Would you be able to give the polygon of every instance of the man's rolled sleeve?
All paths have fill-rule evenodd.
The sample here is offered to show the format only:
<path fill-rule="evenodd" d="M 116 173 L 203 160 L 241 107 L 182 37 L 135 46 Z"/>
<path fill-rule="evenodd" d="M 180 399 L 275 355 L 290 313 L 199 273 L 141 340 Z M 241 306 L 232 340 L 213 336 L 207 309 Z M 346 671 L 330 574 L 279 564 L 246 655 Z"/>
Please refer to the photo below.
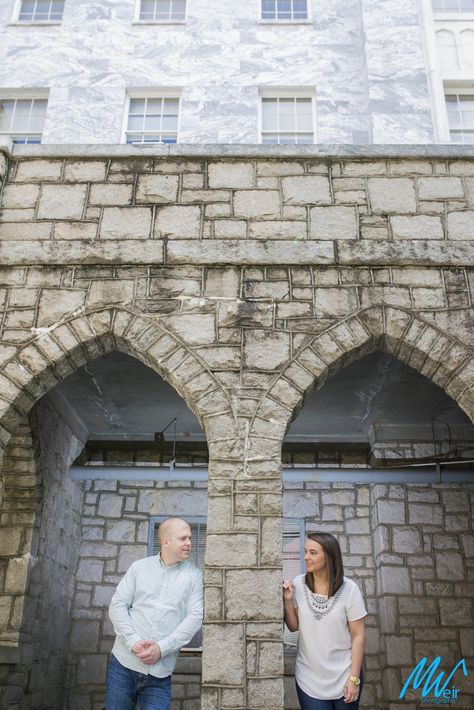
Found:
<path fill-rule="evenodd" d="M 131 621 L 129 610 L 133 603 L 135 592 L 135 577 L 134 570 L 132 565 L 124 577 L 118 585 L 116 590 L 112 598 L 109 608 L 109 617 L 112 623 L 116 636 L 120 636 L 129 652 L 137 642 L 141 640 L 141 636 L 137 633 Z"/>
<path fill-rule="evenodd" d="M 158 641 L 162 657 L 172 653 L 176 653 L 192 639 L 195 634 L 202 626 L 203 614 L 203 580 L 202 573 L 198 572 L 194 581 L 187 607 L 187 615 L 171 634 L 164 638 Z"/>

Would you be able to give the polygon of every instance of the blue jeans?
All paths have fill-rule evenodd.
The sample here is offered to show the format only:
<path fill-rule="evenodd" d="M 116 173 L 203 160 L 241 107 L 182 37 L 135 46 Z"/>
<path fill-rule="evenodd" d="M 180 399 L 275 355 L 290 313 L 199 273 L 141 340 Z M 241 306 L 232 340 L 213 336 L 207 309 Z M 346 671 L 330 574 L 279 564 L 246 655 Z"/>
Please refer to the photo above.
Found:
<path fill-rule="evenodd" d="M 346 703 L 343 698 L 328 700 L 317 699 L 308 695 L 296 684 L 296 688 L 301 710 L 358 710 L 363 686 L 363 673 L 361 669 L 360 678 L 361 682 L 359 688 L 359 696 L 357 700 L 351 703 Z"/>
<path fill-rule="evenodd" d="M 125 667 L 111 653 L 107 676 L 105 710 L 146 710 L 169 710 L 171 699 L 171 675 L 164 678 L 159 678 L 131 670 Z"/>

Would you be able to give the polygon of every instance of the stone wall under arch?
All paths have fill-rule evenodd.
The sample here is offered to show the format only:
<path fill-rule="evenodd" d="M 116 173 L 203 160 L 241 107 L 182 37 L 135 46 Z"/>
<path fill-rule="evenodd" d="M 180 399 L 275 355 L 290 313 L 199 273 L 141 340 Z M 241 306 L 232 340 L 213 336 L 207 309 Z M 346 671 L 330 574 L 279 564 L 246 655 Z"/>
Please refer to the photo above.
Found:
<path fill-rule="evenodd" d="M 276 149 L 272 147 L 177 147 L 149 151 L 117 146 L 61 149 L 44 146 L 5 150 L 0 235 L 0 366 L 0 443 L 5 446 L 41 395 L 89 358 L 114 346 L 130 347 L 174 385 L 201 420 L 209 445 L 207 583 L 202 682 L 202 708 L 283 708 L 283 658 L 281 652 L 280 550 L 274 546 L 282 511 L 281 443 L 288 425 L 309 392 L 353 358 L 380 347 L 439 384 L 472 419 L 474 414 L 473 267 L 474 161 L 465 148 L 392 148 L 333 154 L 314 147 Z M 371 485 L 366 509 L 370 543 L 363 559 L 374 568 L 375 584 L 364 589 L 371 605 L 370 707 L 395 710 L 407 659 L 430 644 L 452 655 L 467 653 L 472 623 L 472 485 L 414 488 Z M 412 615 L 425 615 L 432 637 L 417 637 Z M 337 507 L 345 494 L 335 487 L 329 493 Z M 405 708 L 419 707 L 413 697 Z M 472 698 L 463 690 L 466 708 Z M 448 586 L 456 576 L 456 592 Z"/>

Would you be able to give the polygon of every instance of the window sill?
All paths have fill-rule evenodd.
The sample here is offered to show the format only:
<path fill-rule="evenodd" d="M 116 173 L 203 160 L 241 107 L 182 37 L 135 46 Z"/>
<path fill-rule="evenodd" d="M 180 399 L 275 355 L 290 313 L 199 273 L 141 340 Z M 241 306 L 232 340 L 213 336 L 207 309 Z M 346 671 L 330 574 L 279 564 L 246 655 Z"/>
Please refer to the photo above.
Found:
<path fill-rule="evenodd" d="M 450 13 L 434 13 L 433 16 L 435 23 L 438 21 L 474 21 L 474 13 Z"/>
<path fill-rule="evenodd" d="M 22 26 L 58 26 L 63 23 L 60 21 L 17 21 L 13 22 L 7 23 L 7 26 L 15 26 L 17 27 Z"/>
<path fill-rule="evenodd" d="M 314 24 L 312 20 L 258 20 L 258 24 L 263 25 L 279 25 L 277 26 L 283 25 L 287 26 L 289 25 L 293 26 L 294 25 L 312 25 Z"/>
<path fill-rule="evenodd" d="M 182 25 L 186 24 L 186 20 L 137 20 L 132 22 L 132 25 L 138 26 L 143 25 Z"/>

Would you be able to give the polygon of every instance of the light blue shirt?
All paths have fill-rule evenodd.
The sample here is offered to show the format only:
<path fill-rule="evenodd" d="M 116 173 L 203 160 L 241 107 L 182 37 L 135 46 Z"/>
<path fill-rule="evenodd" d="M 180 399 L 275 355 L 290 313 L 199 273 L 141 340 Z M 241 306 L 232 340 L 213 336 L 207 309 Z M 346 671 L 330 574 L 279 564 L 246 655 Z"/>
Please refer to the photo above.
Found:
<path fill-rule="evenodd" d="M 202 574 L 189 560 L 167 566 L 158 554 L 134 562 L 118 585 L 110 604 L 109 615 L 117 638 L 111 652 L 123 666 L 135 671 L 159 677 L 166 677 L 173 672 L 180 649 L 189 642 L 202 625 L 203 611 L 203 585 Z M 131 650 L 132 646 L 140 640 L 153 640 L 159 645 L 161 652 L 161 659 L 153 665 L 143 663 Z"/>

